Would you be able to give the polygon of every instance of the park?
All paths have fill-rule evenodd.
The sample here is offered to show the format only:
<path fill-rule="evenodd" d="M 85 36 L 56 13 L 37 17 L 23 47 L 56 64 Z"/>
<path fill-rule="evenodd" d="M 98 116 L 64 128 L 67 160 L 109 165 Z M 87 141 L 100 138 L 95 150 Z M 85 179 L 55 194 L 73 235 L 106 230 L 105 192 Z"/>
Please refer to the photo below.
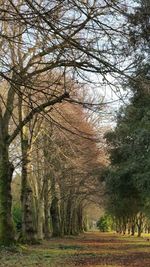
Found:
<path fill-rule="evenodd" d="M 0 5 L 0 191 L 0 266 L 10 267 L 33 266 L 43 267 L 104 266 L 113 267 L 130 266 L 145 267 L 150 265 L 150 102 L 150 4 L 149 0 L 1 0 Z"/>

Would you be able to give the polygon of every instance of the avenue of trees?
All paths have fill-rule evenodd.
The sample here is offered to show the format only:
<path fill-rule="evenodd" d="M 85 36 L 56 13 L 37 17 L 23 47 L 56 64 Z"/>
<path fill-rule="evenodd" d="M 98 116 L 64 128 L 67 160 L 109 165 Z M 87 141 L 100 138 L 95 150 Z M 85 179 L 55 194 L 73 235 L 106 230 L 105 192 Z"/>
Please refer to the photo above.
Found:
<path fill-rule="evenodd" d="M 136 22 L 139 32 L 139 38 L 134 40 L 135 50 L 143 59 L 142 63 L 137 65 L 135 72 L 133 76 L 133 81 L 129 80 L 124 83 L 124 88 L 128 87 L 130 90 L 130 98 L 127 104 L 124 104 L 117 115 L 117 123 L 114 130 L 105 134 L 110 154 L 110 165 L 103 173 L 106 184 L 106 190 L 109 196 L 107 200 L 107 209 L 114 219 L 116 224 L 116 230 L 121 233 L 126 233 L 134 235 L 136 230 L 138 232 L 138 236 L 140 236 L 142 232 L 150 232 L 150 149 L 150 76 L 149 53 L 149 22 L 150 6 L 148 1 L 141 1 L 142 3 L 141 8 L 138 9 L 131 21 L 132 25 Z"/>
<path fill-rule="evenodd" d="M 16 200 L 14 197 L 14 210 L 16 210 L 19 198 L 19 191 L 21 186 L 22 229 L 21 234 L 19 237 L 20 241 L 24 241 L 32 242 L 53 236 L 59 236 L 77 234 L 86 229 L 86 225 L 85 216 L 83 208 L 86 204 L 91 195 L 96 193 L 96 188 L 98 185 L 97 177 L 93 170 L 99 169 L 102 164 L 99 157 L 100 151 L 96 146 L 95 141 L 96 137 L 91 124 L 86 120 L 86 116 L 79 106 L 75 106 L 69 103 L 63 103 L 56 106 L 55 110 L 51 111 L 51 123 L 39 115 L 32 137 L 32 141 L 28 144 L 26 156 L 26 163 L 22 162 L 22 181 L 21 185 L 18 180 L 20 177 L 14 179 L 13 184 L 13 191 L 16 192 Z M 53 124 L 53 117 L 57 118 L 58 125 Z M 69 131 L 66 130 L 68 126 Z M 29 129 L 31 134 L 31 129 Z"/>
<path fill-rule="evenodd" d="M 114 82 L 121 77 L 129 79 L 136 66 L 144 60 L 139 52 L 141 48 L 147 53 L 146 27 L 142 16 L 138 15 L 140 11 L 134 12 L 134 1 L 121 1 L 107 0 L 78 1 L 70 0 L 35 1 L 25 0 L 8 0 L 0 2 L 0 119 L 0 245 L 10 245 L 15 242 L 16 237 L 12 215 L 12 192 L 11 185 L 17 171 L 19 171 L 21 183 L 20 195 L 21 211 L 22 217 L 20 239 L 25 242 L 29 242 L 49 236 L 49 226 L 51 218 L 52 234 L 56 236 L 67 234 L 75 234 L 83 231 L 86 227 L 84 220 L 84 206 L 89 197 L 98 191 L 97 174 L 101 168 L 101 158 L 105 155 L 96 144 L 97 138 L 95 127 L 88 117 L 88 113 L 83 108 L 98 110 L 103 107 L 102 97 L 94 100 L 94 103 L 88 101 L 88 89 L 94 88 L 101 89 L 104 83 L 116 90 Z M 141 1 L 144 8 L 148 9 L 148 1 Z M 144 82 L 141 88 L 149 92 Z M 146 133 L 142 132 L 143 142 L 146 138 Z M 146 168 L 137 174 L 142 176 Z M 145 191 L 145 198 L 149 197 Z M 137 20 L 140 26 L 136 25 Z M 138 181 L 141 179 L 136 176 Z"/>
<path fill-rule="evenodd" d="M 150 87 L 149 78 L 148 74 L 142 77 L 143 87 L 139 81 L 137 81 L 136 87 L 132 87 L 133 93 L 130 103 L 119 112 L 118 116 L 117 125 L 114 131 L 106 134 L 107 141 L 110 148 L 110 153 L 111 167 L 106 175 L 106 186 L 109 193 L 108 208 L 111 214 L 116 217 L 117 231 L 125 233 L 128 227 L 128 232 L 134 234 L 137 227 L 139 237 L 144 229 L 150 232 L 150 219 L 149 215 L 150 203 L 150 183 L 149 179 L 150 175 L 150 134 L 149 136 L 150 128 Z"/>

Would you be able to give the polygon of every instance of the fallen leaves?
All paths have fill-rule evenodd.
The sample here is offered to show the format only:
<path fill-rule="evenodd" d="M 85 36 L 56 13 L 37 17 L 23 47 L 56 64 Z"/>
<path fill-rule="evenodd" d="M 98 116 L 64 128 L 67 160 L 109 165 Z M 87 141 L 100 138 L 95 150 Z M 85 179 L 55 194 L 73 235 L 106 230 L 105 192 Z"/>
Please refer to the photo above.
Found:
<path fill-rule="evenodd" d="M 29 267 L 27 266 L 36 267 L 103 267 L 126 267 L 150 267 L 150 242 L 148 242 L 142 238 L 124 237 L 113 234 L 108 234 L 96 232 L 91 232 L 89 233 L 83 234 L 77 237 L 70 237 L 62 239 L 51 239 L 48 241 L 44 241 L 41 245 L 25 246 L 20 246 L 20 252 L 12 253 L 14 252 L 4 252 L 4 251 L 0 253 L 0 267 Z"/>

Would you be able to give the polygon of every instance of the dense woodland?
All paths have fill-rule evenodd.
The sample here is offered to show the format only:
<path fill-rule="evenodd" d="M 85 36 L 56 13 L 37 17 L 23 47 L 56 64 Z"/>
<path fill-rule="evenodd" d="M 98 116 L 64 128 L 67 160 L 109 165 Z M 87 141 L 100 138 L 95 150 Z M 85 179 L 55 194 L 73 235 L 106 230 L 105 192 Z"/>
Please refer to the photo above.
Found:
<path fill-rule="evenodd" d="M 134 234 L 137 229 L 139 237 L 143 230 L 150 232 L 150 99 L 149 35 L 150 31 L 149 21 L 150 7 L 149 0 L 132 1 L 110 0 L 75 1 L 71 0 L 34 1 L 26 0 L 6 0 L 0 2 L 0 132 L 0 244 L 7 246 L 17 242 L 32 243 L 54 236 L 59 237 L 67 235 L 75 235 L 87 230 L 88 226 L 86 208 L 92 203 L 104 207 L 112 218 L 117 232 Z M 113 105 L 118 100 L 120 108 L 116 116 L 116 127 L 111 125 L 111 111 L 115 109 Z M 108 99 L 106 90 L 113 92 L 117 96 L 117 100 Z"/>

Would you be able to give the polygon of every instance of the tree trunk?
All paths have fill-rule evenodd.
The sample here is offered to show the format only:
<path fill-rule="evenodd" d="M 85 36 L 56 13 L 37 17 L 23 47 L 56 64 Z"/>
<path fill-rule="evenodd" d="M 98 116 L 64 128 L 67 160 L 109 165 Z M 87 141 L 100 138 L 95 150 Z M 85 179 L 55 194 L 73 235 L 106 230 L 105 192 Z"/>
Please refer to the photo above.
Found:
<path fill-rule="evenodd" d="M 26 187 L 23 188 L 22 193 L 21 199 L 22 207 L 22 239 L 23 241 L 31 243 L 35 241 L 35 230 L 33 216 L 33 203 L 32 194 L 32 190 L 27 184 Z"/>
<path fill-rule="evenodd" d="M 7 145 L 1 145 L 0 150 L 0 245 L 6 245 L 4 246 L 12 245 L 15 241 L 15 234 L 12 217 L 11 210 L 12 203 L 11 188 L 11 184 L 14 167 L 13 166 L 9 161 L 8 154 L 8 150 Z"/>
<path fill-rule="evenodd" d="M 51 179 L 51 190 L 52 200 L 50 210 L 52 226 L 52 236 L 57 237 L 61 236 L 61 224 L 60 213 L 59 200 L 57 196 L 56 181 L 55 177 L 52 174 Z"/>
<path fill-rule="evenodd" d="M 59 237 L 61 235 L 60 226 L 60 215 L 58 203 L 58 198 L 55 196 L 52 200 L 50 211 L 51 215 L 52 223 L 52 236 L 55 237 Z"/>
<path fill-rule="evenodd" d="M 67 228 L 66 230 L 67 226 L 66 218 L 67 214 L 66 216 L 67 210 L 67 204 L 68 198 L 66 192 L 66 183 L 65 176 L 62 176 L 62 181 L 64 182 L 61 182 L 59 187 L 60 189 L 60 215 L 61 227 L 60 225 L 61 229 L 61 236 L 64 236 L 67 232 Z"/>
<path fill-rule="evenodd" d="M 124 216 L 122 219 L 122 230 L 124 236 L 126 233 L 127 225 L 126 218 Z"/>
<path fill-rule="evenodd" d="M 131 232 L 130 225 L 128 225 L 128 234 L 129 236 Z"/>
<path fill-rule="evenodd" d="M 30 185 L 28 179 L 28 171 L 27 171 L 29 159 L 28 161 L 28 141 L 26 140 L 22 140 L 22 175 L 21 194 L 22 214 L 22 237 L 21 237 L 24 242 L 31 242 L 31 243 L 35 241 L 35 234 L 34 215 L 33 195 L 31 186 Z"/>
<path fill-rule="evenodd" d="M 117 233 L 121 234 L 122 232 L 122 224 L 121 219 L 120 217 L 117 221 Z"/>
<path fill-rule="evenodd" d="M 142 232 L 142 228 L 141 225 L 139 225 L 137 226 L 138 230 L 138 237 L 141 237 Z"/>
<path fill-rule="evenodd" d="M 143 215 L 144 214 L 140 213 L 137 219 L 137 227 L 138 233 L 138 237 L 141 237 L 142 232 L 143 228 Z"/>
<path fill-rule="evenodd" d="M 82 205 L 79 205 L 77 210 L 78 220 L 78 225 L 79 233 L 83 233 L 84 231 L 83 216 L 83 210 Z"/>
<path fill-rule="evenodd" d="M 51 175 L 49 168 L 49 151 L 47 149 L 48 146 L 50 146 L 49 141 L 49 139 L 46 134 L 45 136 L 44 134 L 43 139 L 43 144 L 44 162 L 44 182 L 43 187 L 44 205 L 44 237 L 47 239 L 49 239 L 50 235 L 50 199 L 49 195 L 50 183 L 49 184 Z"/>
<path fill-rule="evenodd" d="M 49 195 L 48 189 L 49 191 L 48 184 L 48 179 L 46 179 L 46 183 L 44 191 L 44 235 L 47 240 L 50 236 L 50 233 L 49 220 L 50 215 L 49 212 L 50 207 L 48 193 Z"/>
<path fill-rule="evenodd" d="M 135 234 L 135 228 L 136 224 L 135 220 L 136 220 L 134 216 L 131 220 L 131 236 L 134 236 Z"/>
<path fill-rule="evenodd" d="M 79 232 L 79 227 L 78 222 L 77 211 L 75 206 L 72 206 L 71 214 L 70 221 L 70 234 L 73 235 L 77 235 Z"/>
<path fill-rule="evenodd" d="M 69 196 L 67 201 L 66 212 L 66 224 L 65 231 L 65 235 L 70 235 L 71 233 L 71 222 L 72 212 L 72 208 L 71 197 Z"/>
<path fill-rule="evenodd" d="M 84 216 L 83 221 L 83 231 L 86 232 L 87 232 L 89 227 L 88 226 L 88 220 L 87 216 Z"/>
<path fill-rule="evenodd" d="M 37 214 L 37 239 L 39 240 L 43 240 L 43 232 L 44 216 L 44 201 L 43 199 L 39 199 L 38 201 Z"/>
<path fill-rule="evenodd" d="M 66 231 L 66 204 L 63 198 L 62 198 L 60 206 L 60 210 L 61 224 L 61 236 L 65 236 L 64 235 Z"/>

